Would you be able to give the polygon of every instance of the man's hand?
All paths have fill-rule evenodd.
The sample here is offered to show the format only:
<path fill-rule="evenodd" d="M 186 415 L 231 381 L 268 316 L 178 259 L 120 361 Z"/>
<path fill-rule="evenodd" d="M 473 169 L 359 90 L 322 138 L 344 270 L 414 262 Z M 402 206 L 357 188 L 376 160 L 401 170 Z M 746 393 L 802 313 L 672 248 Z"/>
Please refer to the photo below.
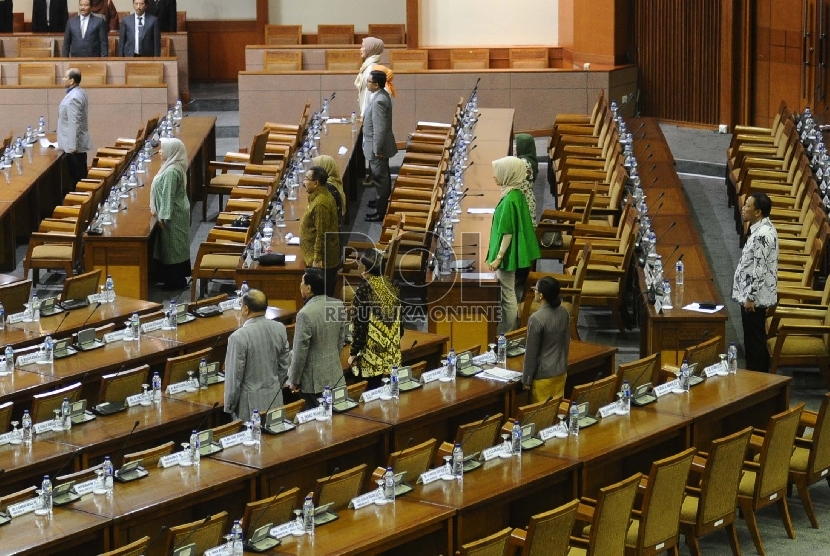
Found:
<path fill-rule="evenodd" d="M 375 158 L 377 159 L 381 159 L 385 158 L 383 154 L 379 153 L 375 153 Z"/>
<path fill-rule="evenodd" d="M 746 300 L 744 303 L 744 307 L 747 312 L 754 312 L 755 310 L 755 302 L 751 300 Z"/>
<path fill-rule="evenodd" d="M 284 387 L 288 388 L 291 392 L 296 393 L 298 390 L 298 388 L 288 380 L 285 381 Z"/>

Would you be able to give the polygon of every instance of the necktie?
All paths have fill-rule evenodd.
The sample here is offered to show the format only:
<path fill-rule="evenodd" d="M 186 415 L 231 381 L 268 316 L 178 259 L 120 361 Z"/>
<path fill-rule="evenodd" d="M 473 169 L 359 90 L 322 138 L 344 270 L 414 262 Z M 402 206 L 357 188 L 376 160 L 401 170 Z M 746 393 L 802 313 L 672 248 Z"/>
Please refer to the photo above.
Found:
<path fill-rule="evenodd" d="M 82 38 L 85 38 L 85 36 L 87 28 L 88 16 L 86 17 L 82 17 L 81 20 L 81 30 Z"/>
<path fill-rule="evenodd" d="M 137 16 L 137 29 L 135 39 L 135 47 L 134 51 L 136 55 L 140 54 L 139 38 L 142 30 L 143 24 L 143 16 Z"/>

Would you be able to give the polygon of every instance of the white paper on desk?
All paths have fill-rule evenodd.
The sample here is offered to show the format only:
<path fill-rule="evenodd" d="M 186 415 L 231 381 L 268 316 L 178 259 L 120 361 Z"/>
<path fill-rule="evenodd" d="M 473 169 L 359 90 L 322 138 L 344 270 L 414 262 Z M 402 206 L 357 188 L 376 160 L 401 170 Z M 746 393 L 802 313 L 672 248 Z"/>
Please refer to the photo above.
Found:
<path fill-rule="evenodd" d="M 287 242 L 288 245 L 300 245 L 300 240 L 299 236 L 295 236 L 290 239 Z"/>
<path fill-rule="evenodd" d="M 478 280 L 492 280 L 496 278 L 496 274 L 491 272 L 489 273 L 461 273 L 461 279 Z"/>
<path fill-rule="evenodd" d="M 477 374 L 476 377 L 481 378 L 506 382 L 521 380 L 522 372 L 513 371 L 506 369 L 494 367 Z"/>
<path fill-rule="evenodd" d="M 684 310 L 687 310 L 704 313 L 709 313 L 709 314 L 718 312 L 724 308 L 724 305 L 717 305 L 715 309 L 706 309 L 700 308 L 699 303 L 695 302 L 683 307 Z"/>
<path fill-rule="evenodd" d="M 45 137 L 40 137 L 39 142 L 40 146 L 44 148 L 58 148 L 58 143 L 56 142 L 51 142 Z"/>
<path fill-rule="evenodd" d="M 470 214 L 494 214 L 495 210 L 495 208 L 473 208 L 471 207 L 466 210 Z"/>
<path fill-rule="evenodd" d="M 345 155 L 348 151 L 347 147 L 343 146 L 341 146 L 338 150 L 338 154 L 341 156 L 345 156 Z"/>
<path fill-rule="evenodd" d="M 296 262 L 297 258 L 297 255 L 285 255 L 285 262 Z"/>

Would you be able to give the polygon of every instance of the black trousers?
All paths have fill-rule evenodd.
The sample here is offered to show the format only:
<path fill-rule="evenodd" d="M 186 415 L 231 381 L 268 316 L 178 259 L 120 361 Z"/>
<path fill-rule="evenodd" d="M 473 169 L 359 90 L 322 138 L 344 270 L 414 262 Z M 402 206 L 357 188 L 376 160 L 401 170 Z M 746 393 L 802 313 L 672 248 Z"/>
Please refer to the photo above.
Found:
<path fill-rule="evenodd" d="M 87 152 L 77 152 L 75 153 L 65 153 L 67 168 L 70 179 L 70 191 L 74 191 L 77 183 L 81 180 L 87 178 L 88 174 L 87 157 Z"/>
<path fill-rule="evenodd" d="M 390 167 L 388 158 L 373 158 L 369 162 L 369 168 L 373 184 L 376 189 L 377 194 L 376 205 L 376 211 L 378 214 L 385 215 L 391 191 L 391 178 Z"/>
<path fill-rule="evenodd" d="M 766 314 L 766 308 L 756 306 L 754 312 L 748 312 L 742 304 L 741 309 L 742 325 L 744 333 L 744 343 L 746 363 L 746 368 L 750 370 L 762 372 L 769 372 L 770 356 L 767 348 L 765 324 Z"/>

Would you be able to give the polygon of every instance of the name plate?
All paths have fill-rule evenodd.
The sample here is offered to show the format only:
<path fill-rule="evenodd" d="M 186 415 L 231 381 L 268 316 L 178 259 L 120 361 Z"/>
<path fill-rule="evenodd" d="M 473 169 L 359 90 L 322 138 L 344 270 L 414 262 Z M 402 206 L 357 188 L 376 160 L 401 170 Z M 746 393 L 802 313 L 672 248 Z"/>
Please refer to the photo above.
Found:
<path fill-rule="evenodd" d="M 279 539 L 288 536 L 292 534 L 296 527 L 295 521 L 291 521 L 272 528 L 269 532 L 269 535 L 274 538 Z"/>
<path fill-rule="evenodd" d="M 33 364 L 37 362 L 41 357 L 40 351 L 34 351 L 36 352 L 19 356 L 16 361 L 16 366 L 21 367 Z"/>
<path fill-rule="evenodd" d="M 171 395 L 180 393 L 186 390 L 188 386 L 188 381 L 184 381 L 177 383 L 168 385 L 166 390 L 166 394 Z"/>
<path fill-rule="evenodd" d="M 676 379 L 654 388 L 654 395 L 658 398 L 666 394 L 671 392 L 674 388 L 679 388 L 680 384 L 678 379 Z"/>
<path fill-rule="evenodd" d="M 421 383 L 426 384 L 435 381 L 441 378 L 445 372 L 445 367 L 440 368 L 422 373 L 421 378 Z"/>
<path fill-rule="evenodd" d="M 232 551 L 227 546 L 223 544 L 224 545 L 219 546 L 209 549 L 204 552 L 204 556 L 232 556 Z"/>
<path fill-rule="evenodd" d="M 297 413 L 295 417 L 296 423 L 301 424 L 311 421 L 316 419 L 317 415 L 321 413 L 322 408 L 321 406 L 316 408 Z"/>
<path fill-rule="evenodd" d="M 104 335 L 104 342 L 107 344 L 115 342 L 124 340 L 126 334 L 126 330 L 121 330 L 119 331 L 112 332 Z"/>
<path fill-rule="evenodd" d="M 377 500 L 383 498 L 383 492 L 379 489 L 373 489 L 373 490 L 365 494 L 356 497 L 351 500 L 348 507 L 356 510 L 372 504 Z"/>
<path fill-rule="evenodd" d="M 42 504 L 40 498 L 36 497 L 19 503 L 8 506 L 8 514 L 13 518 L 21 516 L 41 508 Z"/>
<path fill-rule="evenodd" d="M 83 496 L 91 492 L 98 487 L 99 483 L 98 479 L 96 478 L 74 485 L 73 489 L 79 496 Z"/>
<path fill-rule="evenodd" d="M 144 333 L 152 332 L 161 329 L 167 320 L 163 318 L 151 322 L 145 323 L 141 325 L 141 332 Z"/>
<path fill-rule="evenodd" d="M 488 448 L 482 451 L 482 457 L 485 462 L 498 458 L 500 453 L 504 452 L 504 444 L 500 444 L 495 446 Z"/>
<path fill-rule="evenodd" d="M 89 304 L 98 303 L 105 303 L 108 301 L 106 292 L 102 293 L 98 293 L 87 296 L 87 300 Z"/>
<path fill-rule="evenodd" d="M 54 422 L 53 420 L 49 420 L 39 423 L 38 423 L 33 426 L 33 430 L 35 434 L 41 434 L 45 432 L 49 432 L 53 430 Z"/>
<path fill-rule="evenodd" d="M 0 446 L 1 446 L 10 442 L 15 434 L 12 432 L 7 432 L 9 433 L 0 434 Z"/>
<path fill-rule="evenodd" d="M 248 438 L 247 431 L 243 431 L 238 433 L 221 438 L 219 442 L 223 449 L 224 449 L 238 445 Z"/>
<path fill-rule="evenodd" d="M 126 402 L 127 406 L 130 407 L 141 405 L 141 403 L 144 399 L 144 393 L 140 393 L 127 397 Z"/>
<path fill-rule="evenodd" d="M 174 467 L 179 465 L 184 456 L 184 452 L 178 452 L 164 456 L 159 459 L 158 466 L 164 468 Z"/>
<path fill-rule="evenodd" d="M 704 375 L 708 378 L 719 375 L 717 374 L 722 371 L 725 365 L 723 365 L 719 362 L 709 366 L 704 369 Z"/>
<path fill-rule="evenodd" d="M 24 318 L 25 312 L 19 312 L 21 313 L 10 314 L 8 317 L 7 321 L 9 324 L 13 324 L 17 323 L 22 322 Z"/>
<path fill-rule="evenodd" d="M 488 353 L 484 353 L 476 356 L 471 359 L 474 365 L 490 364 L 494 362 L 491 359 L 491 355 L 488 351 Z"/>
<path fill-rule="evenodd" d="M 600 408 L 598 413 L 599 413 L 600 418 L 605 418 L 611 415 L 615 414 L 618 407 L 617 401 L 614 401 Z"/>
<path fill-rule="evenodd" d="M 229 310 L 236 310 L 236 300 L 225 300 L 227 301 L 223 301 L 218 304 L 219 307 L 223 312 Z"/>
<path fill-rule="evenodd" d="M 560 428 L 557 424 L 542 430 L 538 434 L 540 439 L 546 441 L 552 438 L 556 438 L 556 433 Z"/>
<path fill-rule="evenodd" d="M 418 483 L 423 483 L 421 484 L 427 485 L 440 479 L 447 471 L 445 466 L 440 466 L 436 468 L 423 473 L 419 476 Z"/>
<path fill-rule="evenodd" d="M 360 396 L 360 401 L 364 402 L 368 402 L 380 399 L 384 389 L 382 388 L 378 388 L 371 390 L 366 391 Z"/>

